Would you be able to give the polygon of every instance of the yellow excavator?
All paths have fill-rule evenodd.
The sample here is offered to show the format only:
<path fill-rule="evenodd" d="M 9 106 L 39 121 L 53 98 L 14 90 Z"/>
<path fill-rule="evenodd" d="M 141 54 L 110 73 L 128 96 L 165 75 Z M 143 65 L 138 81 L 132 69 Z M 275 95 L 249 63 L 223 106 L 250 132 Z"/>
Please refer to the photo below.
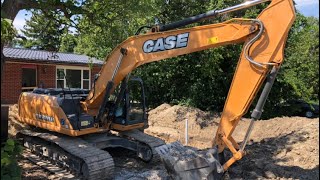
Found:
<path fill-rule="evenodd" d="M 198 179 L 202 178 L 217 179 L 235 162 L 244 156 L 246 143 L 250 135 L 255 120 L 260 119 L 263 107 L 284 57 L 284 49 L 289 30 L 295 18 L 294 4 L 292 0 L 251 0 L 234 6 L 219 10 L 214 10 L 165 25 L 155 25 L 149 28 L 147 33 L 141 34 L 141 27 L 137 33 L 120 44 L 109 54 L 99 73 L 95 78 L 91 90 L 71 89 L 36 89 L 32 92 L 25 92 L 21 94 L 18 102 L 20 121 L 36 127 L 37 130 L 22 131 L 17 135 L 23 139 L 24 145 L 35 152 L 69 168 L 86 179 L 101 179 L 112 178 L 114 171 L 114 163 L 111 155 L 107 152 L 108 148 L 122 147 L 136 152 L 138 157 L 147 162 L 161 158 L 168 146 L 161 140 L 143 133 L 143 129 L 148 128 L 148 120 L 143 83 L 140 78 L 130 76 L 131 71 L 144 64 L 194 52 L 230 44 L 244 43 L 243 48 L 224 107 L 218 129 L 211 145 L 215 150 L 211 151 L 213 161 L 209 162 L 205 173 L 200 169 L 205 167 L 201 164 L 199 159 L 192 163 L 183 163 L 179 168 L 166 163 L 168 170 L 174 171 L 174 174 L 182 179 Z M 267 2 L 271 3 L 254 19 L 236 18 L 220 23 L 184 28 L 186 25 Z M 263 84 L 264 86 L 256 106 L 251 115 L 252 119 L 241 146 L 233 139 L 232 134 L 242 116 L 246 113 Z M 232 151 L 232 157 L 226 160 L 222 157 L 225 147 Z"/>

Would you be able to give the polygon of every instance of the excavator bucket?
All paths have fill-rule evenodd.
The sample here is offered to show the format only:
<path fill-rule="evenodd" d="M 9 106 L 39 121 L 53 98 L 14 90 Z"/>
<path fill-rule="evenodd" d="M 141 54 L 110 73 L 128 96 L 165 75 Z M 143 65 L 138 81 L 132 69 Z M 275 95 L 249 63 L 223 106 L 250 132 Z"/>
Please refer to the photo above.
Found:
<path fill-rule="evenodd" d="M 196 179 L 207 180 L 217 180 L 222 178 L 223 174 L 223 168 L 219 161 L 218 154 L 218 150 L 215 148 L 204 151 L 198 150 L 195 148 L 183 146 L 179 141 L 177 141 L 170 144 L 163 145 L 156 148 L 155 149 L 158 153 L 168 172 L 171 177 L 176 180 L 192 180 Z"/>

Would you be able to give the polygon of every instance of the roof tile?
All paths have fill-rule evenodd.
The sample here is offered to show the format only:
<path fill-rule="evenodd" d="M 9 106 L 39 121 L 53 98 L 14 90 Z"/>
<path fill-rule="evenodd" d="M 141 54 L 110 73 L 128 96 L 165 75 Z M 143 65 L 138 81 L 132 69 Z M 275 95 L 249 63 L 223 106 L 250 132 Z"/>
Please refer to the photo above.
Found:
<path fill-rule="evenodd" d="M 8 57 L 8 58 L 24 60 L 32 62 L 37 61 L 46 61 L 54 63 L 65 63 L 84 64 L 88 64 L 90 59 L 91 59 L 93 64 L 101 65 L 104 62 L 100 60 L 95 58 L 91 58 L 88 56 L 69 53 L 62 53 L 60 52 L 54 53 L 47 51 L 41 50 L 37 50 L 18 48 L 13 48 L 5 47 L 3 50 L 4 56 Z"/>

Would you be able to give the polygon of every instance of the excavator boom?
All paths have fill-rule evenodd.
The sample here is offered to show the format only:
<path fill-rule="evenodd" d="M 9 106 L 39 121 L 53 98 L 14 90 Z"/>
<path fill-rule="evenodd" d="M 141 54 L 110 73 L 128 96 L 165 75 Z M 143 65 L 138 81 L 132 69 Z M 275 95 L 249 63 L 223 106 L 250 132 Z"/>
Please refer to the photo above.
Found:
<path fill-rule="evenodd" d="M 244 42 L 248 36 L 256 31 L 257 27 L 252 20 L 242 19 L 233 19 L 223 23 L 201 26 L 178 30 L 174 30 L 162 32 L 158 32 L 135 36 L 129 38 L 118 46 L 112 52 L 107 58 L 100 72 L 100 76 L 95 83 L 95 88 L 91 90 L 85 102 L 86 107 L 96 113 L 104 98 L 103 97 L 106 91 L 107 84 L 109 81 L 113 81 L 116 87 L 124 77 L 135 69 L 141 65 L 152 62 L 162 60 L 173 57 L 224 45 L 229 44 Z M 125 49 L 126 53 L 122 55 L 121 49 Z M 121 66 L 116 69 L 120 59 Z M 116 70 L 117 74 L 113 75 Z"/>

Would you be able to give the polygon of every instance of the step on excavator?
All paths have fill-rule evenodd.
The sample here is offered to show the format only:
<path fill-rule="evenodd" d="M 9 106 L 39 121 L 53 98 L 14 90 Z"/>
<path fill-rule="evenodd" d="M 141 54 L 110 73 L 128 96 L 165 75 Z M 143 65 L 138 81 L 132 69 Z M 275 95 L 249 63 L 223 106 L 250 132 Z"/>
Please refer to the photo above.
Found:
<path fill-rule="evenodd" d="M 91 90 L 61 88 L 49 89 L 36 89 L 32 92 L 24 92 L 20 95 L 18 104 L 20 121 L 36 127 L 35 129 L 20 131 L 17 136 L 22 139 L 25 146 L 35 153 L 50 159 L 57 164 L 64 166 L 85 179 L 103 179 L 112 178 L 114 174 L 114 162 L 112 156 L 108 153 L 108 149 L 119 147 L 134 151 L 141 160 L 149 162 L 162 160 L 170 175 L 175 179 L 220 179 L 230 166 L 245 155 L 245 147 L 253 127 L 254 121 L 260 118 L 264 105 L 283 60 L 285 43 L 290 29 L 295 18 L 294 4 L 292 0 L 251 0 L 234 6 L 219 10 L 214 10 L 165 25 L 155 25 L 151 27 L 141 27 L 134 36 L 130 37 L 117 46 L 107 57 L 99 73 L 95 77 Z M 183 146 L 179 143 L 166 144 L 160 139 L 145 134 L 142 130 L 148 127 L 148 120 L 143 82 L 140 78 L 129 76 L 133 70 L 144 64 L 194 52 L 226 45 L 244 43 L 243 48 L 229 91 L 216 135 L 212 142 L 212 149 L 201 151 Z M 219 23 L 184 28 L 184 26 L 231 12 L 251 7 L 262 3 L 270 3 L 255 19 L 235 18 Z M 232 134 L 240 119 L 248 110 L 253 100 L 263 85 L 263 88 L 251 116 L 251 122 L 241 146 L 233 139 Z M 225 159 L 223 154 L 227 147 L 232 153 L 231 159 Z M 141 33 L 143 28 L 149 28 L 146 33 Z M 63 77 L 65 74 L 57 74 Z"/>

